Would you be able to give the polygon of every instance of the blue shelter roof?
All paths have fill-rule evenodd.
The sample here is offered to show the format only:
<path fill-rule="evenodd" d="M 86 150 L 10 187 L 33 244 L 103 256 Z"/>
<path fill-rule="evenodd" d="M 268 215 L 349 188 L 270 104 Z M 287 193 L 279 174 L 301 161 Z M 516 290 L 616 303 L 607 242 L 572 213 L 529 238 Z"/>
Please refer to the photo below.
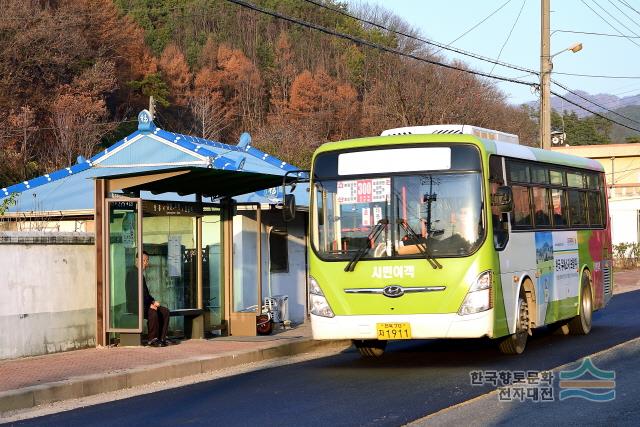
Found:
<path fill-rule="evenodd" d="M 298 168 L 252 146 L 250 134 L 246 133 L 242 134 L 238 145 L 227 145 L 219 142 L 171 132 L 159 128 L 151 121 L 149 112 L 144 110 L 138 115 L 139 125 L 138 130 L 101 152 L 88 159 L 79 158 L 76 164 L 63 169 L 4 188 L 0 189 L 0 200 L 14 193 L 19 193 L 16 205 L 10 208 L 8 212 L 58 212 L 94 209 L 94 178 L 184 167 L 198 167 L 276 175 L 283 175 Z M 279 192 L 272 189 L 268 191 L 262 191 L 239 197 L 242 201 L 249 200 L 264 203 L 273 203 L 277 201 Z M 193 196 L 184 197 L 173 194 L 154 195 L 142 192 L 141 197 L 145 199 L 168 200 L 194 200 Z M 298 204 L 308 204 L 308 196 L 298 195 Z"/>

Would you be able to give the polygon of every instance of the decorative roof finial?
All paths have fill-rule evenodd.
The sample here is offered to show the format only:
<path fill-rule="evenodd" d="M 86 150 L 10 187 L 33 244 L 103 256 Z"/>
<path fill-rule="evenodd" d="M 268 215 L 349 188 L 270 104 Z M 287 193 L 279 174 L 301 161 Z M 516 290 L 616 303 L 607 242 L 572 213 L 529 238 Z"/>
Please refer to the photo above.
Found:
<path fill-rule="evenodd" d="M 138 115 L 138 130 L 141 131 L 148 131 L 146 132 L 153 131 L 156 127 L 153 122 L 151 113 L 146 109 L 141 111 Z"/>

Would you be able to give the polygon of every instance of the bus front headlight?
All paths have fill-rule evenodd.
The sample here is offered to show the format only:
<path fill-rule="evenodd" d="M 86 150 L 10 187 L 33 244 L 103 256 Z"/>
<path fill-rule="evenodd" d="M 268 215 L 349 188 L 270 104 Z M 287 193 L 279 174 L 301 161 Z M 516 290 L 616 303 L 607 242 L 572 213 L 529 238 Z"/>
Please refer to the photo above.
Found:
<path fill-rule="evenodd" d="M 492 308 L 492 274 L 491 270 L 487 270 L 479 275 L 469 290 L 457 314 L 462 315 L 472 314 L 488 310 Z"/>
<path fill-rule="evenodd" d="M 324 295 L 316 280 L 311 276 L 309 276 L 309 300 L 310 312 L 315 315 L 325 317 L 331 318 L 335 316 Z"/>

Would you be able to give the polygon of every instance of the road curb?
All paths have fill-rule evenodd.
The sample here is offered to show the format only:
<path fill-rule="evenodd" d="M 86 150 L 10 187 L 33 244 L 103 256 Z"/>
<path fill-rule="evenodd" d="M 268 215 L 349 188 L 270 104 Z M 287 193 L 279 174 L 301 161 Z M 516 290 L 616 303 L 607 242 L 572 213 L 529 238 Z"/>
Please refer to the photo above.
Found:
<path fill-rule="evenodd" d="M 134 368 L 106 374 L 95 374 L 71 378 L 67 380 L 42 384 L 4 392 L 0 392 L 0 416 L 6 412 L 29 408 L 50 403 L 136 387 L 153 383 L 181 378 L 205 373 L 209 373 L 236 366 L 282 357 L 290 356 L 324 348 L 348 348 L 352 341 L 346 340 L 316 341 L 312 339 L 305 339 L 268 348 L 238 352 L 229 352 L 212 356 L 201 356 L 146 366 L 141 368 Z"/>

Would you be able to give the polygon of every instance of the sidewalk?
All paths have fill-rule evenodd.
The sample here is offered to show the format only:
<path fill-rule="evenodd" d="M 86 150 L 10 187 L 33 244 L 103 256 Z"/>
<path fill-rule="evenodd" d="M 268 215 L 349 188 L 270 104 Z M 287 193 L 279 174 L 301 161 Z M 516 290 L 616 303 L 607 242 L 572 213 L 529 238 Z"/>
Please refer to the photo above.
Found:
<path fill-rule="evenodd" d="M 311 339 L 310 325 L 306 323 L 285 330 L 277 331 L 272 335 L 252 337 L 220 337 L 207 340 L 187 340 L 178 345 L 161 348 L 143 347 L 111 347 L 93 348 L 33 357 L 0 361 L 0 413 L 18 409 L 24 409 L 51 402 L 88 396 L 209 372 L 249 363 L 309 352 L 324 347 L 347 348 L 351 341 L 315 341 Z"/>
<path fill-rule="evenodd" d="M 619 270 L 614 271 L 613 275 L 614 287 L 614 295 L 622 293 L 636 290 L 640 289 L 640 269 L 636 268 L 635 269 Z"/>

